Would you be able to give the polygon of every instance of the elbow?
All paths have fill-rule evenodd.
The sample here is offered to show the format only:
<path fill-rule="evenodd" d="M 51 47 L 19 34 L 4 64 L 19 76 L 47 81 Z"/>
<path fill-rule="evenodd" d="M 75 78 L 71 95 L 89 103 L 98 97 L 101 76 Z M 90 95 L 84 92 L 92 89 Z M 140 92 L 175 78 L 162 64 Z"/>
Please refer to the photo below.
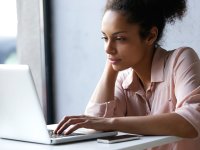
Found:
<path fill-rule="evenodd" d="M 184 138 L 194 138 L 198 137 L 198 133 L 199 134 L 196 128 L 187 120 L 181 116 L 177 115 L 180 116 L 175 119 L 179 121 L 176 122 L 177 125 L 175 129 L 177 131 L 174 131 L 178 134 L 175 136 L 178 136 Z"/>
<path fill-rule="evenodd" d="M 183 135 L 184 138 L 196 138 L 198 136 L 198 132 L 194 129 L 190 131 Z"/>
<path fill-rule="evenodd" d="M 183 127 L 181 132 L 180 130 L 180 134 L 177 136 L 184 138 L 194 138 L 198 137 L 198 133 L 196 129 L 191 125 L 189 126 L 188 126 L 184 128 Z"/>

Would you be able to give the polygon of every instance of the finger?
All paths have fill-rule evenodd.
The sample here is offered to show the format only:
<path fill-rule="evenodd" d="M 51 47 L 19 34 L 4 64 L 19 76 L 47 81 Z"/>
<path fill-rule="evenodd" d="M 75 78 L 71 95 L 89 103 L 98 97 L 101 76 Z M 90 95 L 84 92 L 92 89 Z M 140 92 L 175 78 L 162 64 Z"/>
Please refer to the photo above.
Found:
<path fill-rule="evenodd" d="M 67 122 L 62 125 L 57 132 L 57 134 L 60 134 L 66 129 L 70 126 L 78 123 L 86 121 L 84 120 L 86 119 L 78 118 L 70 118 Z"/>
<path fill-rule="evenodd" d="M 54 129 L 54 134 L 57 134 L 58 131 L 69 119 L 74 118 L 79 118 L 84 116 L 82 115 L 80 116 L 67 116 L 63 117 L 63 118 L 58 124 L 55 130 Z"/>
<path fill-rule="evenodd" d="M 68 135 L 72 133 L 77 130 L 77 129 L 86 127 L 86 125 L 85 125 L 87 121 L 83 121 L 85 122 L 78 123 L 71 127 L 68 131 L 64 132 L 65 135 Z"/>
<path fill-rule="evenodd" d="M 67 116 L 63 117 L 63 118 L 58 124 L 55 130 L 54 131 L 55 134 L 57 134 L 57 131 L 62 127 L 65 122 L 66 124 L 66 121 L 71 117 L 68 116 Z"/>

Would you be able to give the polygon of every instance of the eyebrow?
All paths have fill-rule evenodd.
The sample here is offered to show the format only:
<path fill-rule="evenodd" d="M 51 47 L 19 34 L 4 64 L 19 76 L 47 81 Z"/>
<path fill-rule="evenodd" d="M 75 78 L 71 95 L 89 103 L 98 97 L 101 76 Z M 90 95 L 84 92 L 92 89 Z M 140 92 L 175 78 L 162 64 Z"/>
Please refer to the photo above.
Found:
<path fill-rule="evenodd" d="M 114 33 L 111 35 L 116 35 L 122 33 L 127 33 L 127 31 L 119 31 Z M 102 30 L 102 34 L 107 35 L 103 32 Z"/>

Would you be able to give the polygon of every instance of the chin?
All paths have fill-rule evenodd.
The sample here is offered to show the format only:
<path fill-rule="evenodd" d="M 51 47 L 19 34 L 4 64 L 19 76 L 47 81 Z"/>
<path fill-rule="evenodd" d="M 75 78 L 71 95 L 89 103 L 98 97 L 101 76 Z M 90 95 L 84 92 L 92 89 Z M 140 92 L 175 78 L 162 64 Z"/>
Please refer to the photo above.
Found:
<path fill-rule="evenodd" d="M 112 65 L 112 66 L 114 70 L 119 72 L 120 71 L 126 70 L 127 69 L 131 67 L 126 67 L 122 66 Z"/>

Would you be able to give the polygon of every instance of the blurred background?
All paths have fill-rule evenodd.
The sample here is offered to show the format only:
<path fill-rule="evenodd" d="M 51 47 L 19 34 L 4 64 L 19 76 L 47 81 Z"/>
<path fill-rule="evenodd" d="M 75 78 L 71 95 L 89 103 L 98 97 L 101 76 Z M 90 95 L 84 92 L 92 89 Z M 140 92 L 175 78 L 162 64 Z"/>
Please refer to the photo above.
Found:
<path fill-rule="evenodd" d="M 16 1 L 14 0 L 0 0 L 0 62 L 1 64 L 8 63 L 17 63 L 16 48 L 17 27 L 17 14 Z"/>

